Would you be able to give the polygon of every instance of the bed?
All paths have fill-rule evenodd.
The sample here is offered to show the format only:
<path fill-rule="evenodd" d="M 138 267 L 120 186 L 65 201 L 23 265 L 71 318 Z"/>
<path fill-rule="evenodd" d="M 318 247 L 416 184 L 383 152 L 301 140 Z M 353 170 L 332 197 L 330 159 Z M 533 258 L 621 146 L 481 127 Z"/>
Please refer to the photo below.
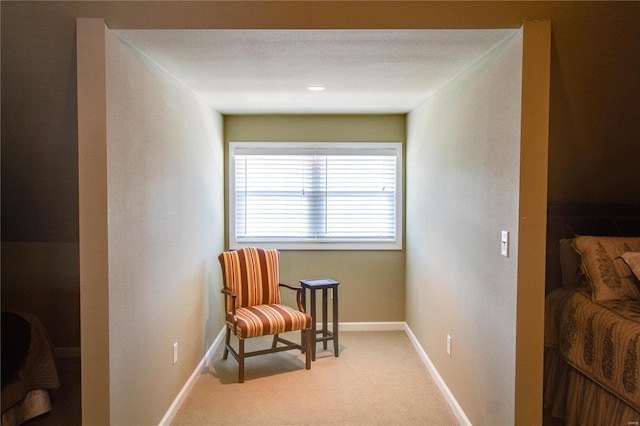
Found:
<path fill-rule="evenodd" d="M 48 390 L 59 387 L 60 383 L 56 368 L 50 341 L 45 329 L 37 316 L 25 313 L 10 312 L 2 311 L 2 389 L 1 393 L 2 413 L 2 426 L 12 426 L 21 424 L 51 410 L 51 403 Z"/>
<path fill-rule="evenodd" d="M 597 208 L 550 209 L 548 217 L 548 255 L 556 258 L 548 258 L 545 309 L 545 341 L 544 402 L 546 412 L 570 425 L 640 424 L 640 206 L 626 206 L 623 210 L 602 206 Z"/>

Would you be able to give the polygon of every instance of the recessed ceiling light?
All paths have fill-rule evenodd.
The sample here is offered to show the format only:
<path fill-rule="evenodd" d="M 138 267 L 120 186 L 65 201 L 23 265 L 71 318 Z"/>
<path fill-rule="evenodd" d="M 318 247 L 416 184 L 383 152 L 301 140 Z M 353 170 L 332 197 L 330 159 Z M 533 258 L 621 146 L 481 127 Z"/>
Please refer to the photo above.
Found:
<path fill-rule="evenodd" d="M 325 86 L 319 85 L 313 85 L 306 87 L 311 91 L 323 91 L 326 89 Z"/>

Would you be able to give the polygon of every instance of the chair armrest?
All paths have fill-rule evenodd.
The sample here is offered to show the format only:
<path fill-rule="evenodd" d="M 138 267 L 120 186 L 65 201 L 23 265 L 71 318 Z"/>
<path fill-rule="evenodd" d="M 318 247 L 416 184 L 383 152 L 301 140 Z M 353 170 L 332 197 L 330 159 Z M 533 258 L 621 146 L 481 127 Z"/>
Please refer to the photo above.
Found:
<path fill-rule="evenodd" d="M 235 308 L 236 303 L 236 299 L 237 295 L 228 289 L 227 288 L 224 288 L 220 291 L 228 297 L 232 297 L 232 304 L 231 302 L 232 310 L 232 314 L 235 319 L 236 313 L 236 306 Z"/>
<path fill-rule="evenodd" d="M 279 282 L 279 286 L 284 287 L 285 287 L 292 290 L 299 291 L 303 288 L 302 287 L 289 285 L 290 284 L 280 283 Z"/>
<path fill-rule="evenodd" d="M 304 306 L 302 304 L 302 300 L 301 300 L 303 288 L 283 283 L 279 283 L 279 287 L 284 287 L 295 291 L 297 292 L 296 297 L 296 301 L 300 312 L 306 313 Z"/>
<path fill-rule="evenodd" d="M 226 288 L 223 288 L 221 291 L 221 293 L 223 293 L 234 298 L 237 297 L 235 293 L 234 293 L 230 290 Z"/>
<path fill-rule="evenodd" d="M 221 291 L 221 293 L 225 294 L 226 297 L 231 297 L 232 299 L 231 304 L 232 310 L 231 317 L 232 315 L 233 329 L 233 333 L 237 335 L 237 331 L 236 310 L 236 301 L 237 295 L 228 289 L 224 287 Z M 227 313 L 226 314 L 228 319 L 229 314 Z M 226 312 L 226 308 L 225 306 L 225 310 Z"/>

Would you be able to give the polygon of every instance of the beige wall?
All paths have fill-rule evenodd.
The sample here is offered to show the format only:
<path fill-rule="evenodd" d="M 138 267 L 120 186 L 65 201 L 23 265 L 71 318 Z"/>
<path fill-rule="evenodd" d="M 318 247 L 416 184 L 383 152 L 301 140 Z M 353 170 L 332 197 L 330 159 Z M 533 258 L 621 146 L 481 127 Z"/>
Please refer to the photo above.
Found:
<path fill-rule="evenodd" d="M 315 251 L 282 251 L 281 262 L 281 281 L 297 284 L 299 279 L 327 276 L 340 282 L 340 322 L 404 321 L 404 251 L 399 250 L 379 251 L 372 250 L 364 251 Z M 312 142 L 317 141 L 332 142 L 336 141 L 351 142 L 405 142 L 405 114 L 389 115 L 240 115 L 224 116 L 225 145 L 233 141 L 261 141 Z"/>
<path fill-rule="evenodd" d="M 107 162 L 106 39 L 107 29 L 102 19 L 78 20 L 77 31 L 78 147 L 79 208 L 80 321 L 81 335 L 81 391 L 83 423 L 108 424 L 111 418 L 110 393 L 110 335 L 109 312 L 110 307 L 109 286 L 108 199 L 107 185 L 108 177 Z"/>
<path fill-rule="evenodd" d="M 158 422 L 223 326 L 221 279 L 216 256 L 223 248 L 223 153 L 221 116 L 178 84 L 174 79 L 110 35 L 107 39 L 107 111 L 108 151 L 110 346 L 112 423 L 121 425 Z M 172 346 L 175 341 L 179 343 L 179 361 L 174 367 Z"/>
<path fill-rule="evenodd" d="M 106 188 L 107 221 L 108 273 L 105 279 L 108 290 L 108 323 L 109 419 L 92 418 L 91 392 L 83 392 L 83 422 L 94 425 L 96 421 L 121 425 L 158 423 L 223 326 L 221 280 L 216 256 L 223 248 L 223 153 L 221 116 L 195 97 L 170 76 L 124 44 L 112 32 L 106 31 L 106 104 L 106 155 L 97 159 L 106 165 L 107 181 L 95 182 L 94 190 L 104 194 L 99 188 Z M 85 228 L 80 237 L 81 256 L 85 245 L 93 244 L 91 229 Z M 92 283 L 81 280 L 82 294 L 93 292 Z M 173 342 L 179 343 L 179 361 L 173 366 Z M 82 306 L 82 319 L 90 320 L 91 314 Z M 96 142 L 81 138 L 82 147 Z M 85 339 L 89 334 L 83 333 L 83 367 Z M 79 33 L 79 43 L 84 43 L 84 33 Z M 89 159 L 80 155 L 81 165 Z M 80 67 L 79 76 L 89 70 Z M 83 376 L 92 373 L 83 368 Z"/>
<path fill-rule="evenodd" d="M 515 347 L 518 241 L 518 215 L 520 156 L 521 86 L 522 33 L 518 32 L 409 114 L 407 145 L 407 250 L 406 276 L 407 306 L 406 317 L 408 323 L 449 388 L 473 424 L 512 424 L 514 420 Z M 500 255 L 501 230 L 510 231 L 511 246 L 508 259 Z M 452 336 L 452 356 L 446 354 L 446 337 Z"/>
<path fill-rule="evenodd" d="M 518 215 L 519 224 L 518 235 L 518 265 L 515 348 L 516 352 L 515 413 L 514 424 L 541 423 L 540 407 L 542 403 L 543 371 L 544 288 L 540 285 L 545 279 L 546 246 L 547 210 L 549 122 L 551 23 L 547 21 L 526 21 L 523 26 L 522 81 L 522 99 Z"/>

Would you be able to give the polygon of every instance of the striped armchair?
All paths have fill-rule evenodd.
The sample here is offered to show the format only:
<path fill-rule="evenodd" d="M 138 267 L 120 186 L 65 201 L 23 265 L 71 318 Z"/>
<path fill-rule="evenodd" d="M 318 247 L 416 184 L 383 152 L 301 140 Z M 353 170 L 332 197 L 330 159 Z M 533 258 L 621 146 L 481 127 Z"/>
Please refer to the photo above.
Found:
<path fill-rule="evenodd" d="M 311 347 L 311 316 L 305 313 L 301 300 L 302 289 L 279 282 L 279 251 L 249 247 L 219 254 L 219 259 L 222 269 L 225 300 L 226 322 L 227 327 L 223 359 L 227 359 L 229 351 L 239 363 L 239 383 L 244 382 L 244 361 L 246 357 L 295 349 L 299 349 L 306 354 L 306 370 L 311 368 L 311 350 L 304 350 Z M 274 335 L 271 348 L 252 352 L 245 352 L 245 338 Z M 280 290 L 280 286 L 297 291 L 298 310 L 282 304 Z M 280 333 L 301 330 L 304 337 L 304 344 L 298 344 L 280 337 Z M 230 343 L 231 331 L 238 339 L 238 352 L 233 348 Z"/>

